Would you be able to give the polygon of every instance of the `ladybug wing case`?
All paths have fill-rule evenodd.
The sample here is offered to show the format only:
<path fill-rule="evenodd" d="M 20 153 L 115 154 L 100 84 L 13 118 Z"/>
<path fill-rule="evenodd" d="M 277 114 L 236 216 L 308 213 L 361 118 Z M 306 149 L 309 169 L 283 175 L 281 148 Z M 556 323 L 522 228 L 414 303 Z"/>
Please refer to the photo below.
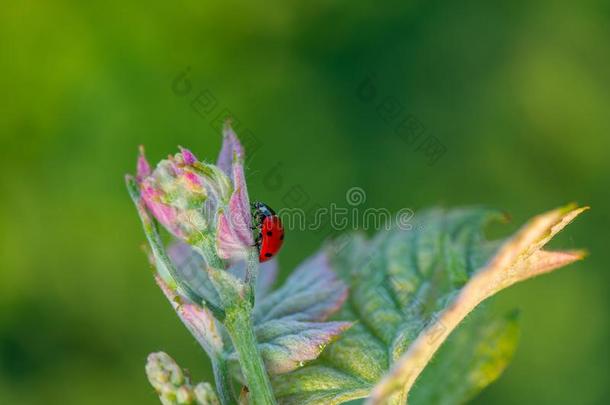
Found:
<path fill-rule="evenodd" d="M 268 216 L 263 219 L 261 230 L 261 242 L 259 258 L 260 262 L 268 260 L 276 254 L 280 249 L 283 243 L 284 237 L 284 230 L 280 219 L 276 216 Z"/>

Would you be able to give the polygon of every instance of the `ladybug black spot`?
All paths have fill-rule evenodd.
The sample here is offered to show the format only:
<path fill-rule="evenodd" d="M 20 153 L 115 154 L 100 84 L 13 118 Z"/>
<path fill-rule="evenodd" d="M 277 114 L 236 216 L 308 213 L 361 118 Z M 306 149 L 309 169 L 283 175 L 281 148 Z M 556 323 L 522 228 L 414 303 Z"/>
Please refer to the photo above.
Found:
<path fill-rule="evenodd" d="M 268 236 L 272 236 L 272 231 L 267 231 L 266 235 Z"/>
<path fill-rule="evenodd" d="M 273 255 L 270 253 L 265 253 L 265 257 L 270 257 Z"/>
<path fill-rule="evenodd" d="M 284 240 L 284 234 L 282 233 L 280 237 L 280 240 Z"/>

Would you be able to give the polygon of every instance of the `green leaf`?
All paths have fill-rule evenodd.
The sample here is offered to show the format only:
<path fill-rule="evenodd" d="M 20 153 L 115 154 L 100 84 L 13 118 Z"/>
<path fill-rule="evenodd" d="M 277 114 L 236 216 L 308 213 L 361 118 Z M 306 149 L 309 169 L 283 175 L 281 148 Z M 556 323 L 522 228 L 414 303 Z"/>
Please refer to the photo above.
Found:
<path fill-rule="evenodd" d="M 492 317 L 488 312 L 477 309 L 465 320 L 443 345 L 430 363 L 425 369 L 413 388 L 409 401 L 410 405 L 425 405 L 430 404 L 447 405 L 464 403 L 476 396 L 482 389 L 497 379 L 508 365 L 512 358 L 518 342 L 519 334 L 518 317 L 515 311 L 503 317 Z"/>
<path fill-rule="evenodd" d="M 280 288 L 257 300 L 253 313 L 253 320 L 259 348 L 268 372 L 272 374 L 286 373 L 296 369 L 317 358 L 323 350 L 343 332 L 351 326 L 351 322 L 323 322 L 332 314 L 337 311 L 348 295 L 346 285 L 331 271 L 328 256 L 323 252 L 307 260 L 299 266 Z M 237 355 L 231 352 L 230 359 L 236 361 Z"/>
<path fill-rule="evenodd" d="M 306 321 L 323 321 L 336 312 L 347 297 L 347 289 L 345 283 L 337 278 L 336 274 L 331 270 L 328 255 L 322 252 L 305 261 L 294 271 L 281 288 L 271 293 L 258 302 L 254 309 L 254 320 L 256 325 L 261 325 L 268 320 L 286 319 Z"/>
<path fill-rule="evenodd" d="M 489 241 L 484 238 L 483 229 L 491 221 L 505 218 L 498 212 L 479 208 L 461 209 L 445 211 L 437 209 L 418 213 L 412 227 L 407 230 L 396 229 L 382 232 L 369 242 L 361 235 L 343 236 L 327 248 L 334 268 L 349 285 L 350 296 L 334 319 L 340 321 L 356 321 L 355 325 L 344 333 L 338 341 L 330 345 L 317 360 L 296 371 L 272 378 L 277 398 L 282 404 L 338 404 L 352 399 L 368 397 L 371 404 L 404 403 L 413 384 L 441 345 L 464 317 L 486 298 L 518 281 L 561 267 L 582 257 L 580 252 L 545 252 L 540 250 L 546 243 L 582 210 L 571 206 L 538 216 L 507 242 Z M 491 380 L 478 379 L 478 389 Z"/>
<path fill-rule="evenodd" d="M 206 352 L 211 359 L 223 354 L 223 342 L 219 323 L 208 309 L 192 303 L 179 296 L 158 274 L 155 278 L 157 283 L 183 323 Z"/>
<path fill-rule="evenodd" d="M 207 302 L 220 306 L 221 302 L 215 287 L 208 274 L 206 262 L 202 255 L 191 246 L 181 241 L 174 240 L 169 246 L 167 250 L 168 255 L 175 267 L 179 278 Z M 266 296 L 277 275 L 277 260 L 270 260 L 260 265 L 259 275 L 256 286 L 256 295 L 259 300 Z M 246 275 L 245 262 L 239 261 L 230 267 L 227 271 L 239 280 L 245 280 Z"/>
<path fill-rule="evenodd" d="M 323 252 L 307 260 L 296 269 L 280 289 L 268 293 L 277 273 L 277 263 L 273 260 L 261 265 L 261 276 L 257 278 L 256 301 L 253 313 L 253 322 L 259 348 L 268 372 L 272 374 L 286 373 L 302 366 L 308 362 L 317 358 L 327 345 L 333 341 L 352 324 L 348 322 L 323 322 L 342 305 L 347 296 L 347 287 L 331 270 L 327 255 Z M 239 262 L 226 271 L 216 271 L 208 269 L 202 256 L 189 246 L 181 242 L 170 245 L 169 254 L 181 279 L 208 302 L 221 304 L 218 292 L 223 287 L 229 292 L 240 290 L 238 285 L 245 276 L 244 263 Z M 211 357 L 219 352 L 236 366 L 238 359 L 231 342 L 225 338 L 223 343 L 224 328 L 213 319 L 207 309 L 185 302 L 177 302 L 175 293 L 158 277 L 159 284 L 185 324 Z"/>
<path fill-rule="evenodd" d="M 305 362 L 316 359 L 328 344 L 334 340 L 345 330 L 352 325 L 348 322 L 304 322 L 287 319 L 280 319 L 265 322 L 255 328 L 259 349 L 266 365 L 267 371 L 272 374 L 279 374 L 288 372 L 303 366 Z M 234 353 L 230 359 L 238 360 Z"/>

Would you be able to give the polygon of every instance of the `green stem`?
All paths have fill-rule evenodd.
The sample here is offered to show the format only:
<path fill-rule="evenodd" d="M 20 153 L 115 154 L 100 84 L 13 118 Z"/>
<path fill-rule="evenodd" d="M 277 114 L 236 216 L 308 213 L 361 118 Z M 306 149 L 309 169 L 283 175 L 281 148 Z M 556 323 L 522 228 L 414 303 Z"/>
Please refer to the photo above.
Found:
<path fill-rule="evenodd" d="M 226 263 L 217 255 L 216 250 L 216 243 L 213 237 L 205 235 L 199 242 L 193 245 L 201 253 L 205 260 L 207 265 L 219 269 L 226 269 Z"/>
<path fill-rule="evenodd" d="M 238 354 L 242 372 L 248 386 L 250 398 L 250 403 L 254 405 L 270 405 L 276 403 L 268 376 L 261 356 L 258 347 L 251 320 L 251 305 L 247 302 L 243 302 L 244 305 L 240 305 L 227 309 L 225 323 L 228 332 L 232 340 L 234 346 Z"/>
<path fill-rule="evenodd" d="M 257 248 L 249 248 L 246 260 L 246 269 L 245 282 L 248 287 L 248 291 L 247 292 L 249 301 L 250 301 L 252 306 L 254 308 L 256 287 L 259 269 L 259 256 Z"/>
<path fill-rule="evenodd" d="M 231 381 L 229 374 L 228 366 L 225 358 L 219 353 L 218 355 L 210 357 L 212 365 L 215 381 L 217 394 L 222 405 L 233 405 L 237 404 L 237 400 L 235 398 L 232 390 Z"/>

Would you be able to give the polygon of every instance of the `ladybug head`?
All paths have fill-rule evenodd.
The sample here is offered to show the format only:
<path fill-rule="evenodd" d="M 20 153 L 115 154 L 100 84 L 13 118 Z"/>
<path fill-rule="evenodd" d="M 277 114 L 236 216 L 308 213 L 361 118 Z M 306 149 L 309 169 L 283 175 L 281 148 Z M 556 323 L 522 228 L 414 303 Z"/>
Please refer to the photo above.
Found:
<path fill-rule="evenodd" d="M 270 216 L 275 216 L 276 214 L 274 210 L 266 204 L 262 202 L 258 201 L 254 201 L 256 202 L 251 203 L 251 207 L 255 214 L 259 216 L 265 217 Z"/>

